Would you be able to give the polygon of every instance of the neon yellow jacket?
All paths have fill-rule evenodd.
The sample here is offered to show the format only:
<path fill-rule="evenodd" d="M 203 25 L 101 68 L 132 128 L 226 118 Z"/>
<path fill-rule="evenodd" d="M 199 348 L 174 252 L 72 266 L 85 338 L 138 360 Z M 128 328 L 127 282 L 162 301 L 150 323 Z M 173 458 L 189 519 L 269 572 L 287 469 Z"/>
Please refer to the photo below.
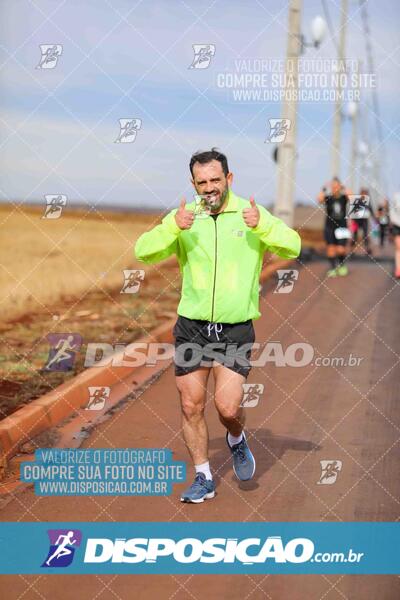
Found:
<path fill-rule="evenodd" d="M 221 323 L 236 323 L 259 318 L 259 277 L 262 265 L 263 254 L 266 250 L 283 258 L 295 258 L 300 254 L 301 240 L 297 232 L 269 213 L 264 207 L 257 205 L 260 212 L 260 221 L 256 228 L 248 228 L 243 219 L 242 210 L 250 207 L 249 201 L 237 196 L 229 189 L 228 202 L 225 209 L 215 220 L 210 216 L 203 218 L 196 218 L 190 230 L 182 230 L 177 226 L 174 216 L 178 209 L 173 210 L 163 219 L 161 224 L 140 236 L 135 245 L 135 255 L 138 260 L 147 263 L 156 263 L 176 253 L 183 281 L 181 299 L 177 310 L 178 314 L 189 318 Z M 194 210 L 195 202 L 186 205 L 186 210 Z"/>

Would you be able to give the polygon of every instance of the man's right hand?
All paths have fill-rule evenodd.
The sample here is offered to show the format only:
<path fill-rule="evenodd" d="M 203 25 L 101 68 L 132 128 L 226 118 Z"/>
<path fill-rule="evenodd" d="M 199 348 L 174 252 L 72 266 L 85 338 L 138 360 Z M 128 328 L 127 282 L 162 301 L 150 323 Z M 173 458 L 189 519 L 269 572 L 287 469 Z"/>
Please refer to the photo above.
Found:
<path fill-rule="evenodd" d="M 193 211 L 189 211 L 185 209 L 186 203 L 185 198 L 182 198 L 179 208 L 175 214 L 175 219 L 177 224 L 179 228 L 183 230 L 190 229 L 194 221 L 194 215 Z"/>

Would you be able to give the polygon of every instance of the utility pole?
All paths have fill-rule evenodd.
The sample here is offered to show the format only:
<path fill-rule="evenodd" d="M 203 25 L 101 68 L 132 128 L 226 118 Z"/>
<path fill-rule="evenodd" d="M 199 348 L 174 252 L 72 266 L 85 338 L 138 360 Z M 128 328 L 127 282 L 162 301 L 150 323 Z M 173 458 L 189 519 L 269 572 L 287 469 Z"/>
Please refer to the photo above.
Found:
<path fill-rule="evenodd" d="M 336 90 L 337 94 L 335 106 L 332 145 L 332 177 L 340 177 L 340 157 L 341 135 L 342 104 L 341 95 L 342 90 L 341 79 L 341 75 L 345 57 L 346 28 L 347 24 L 348 0 L 342 0 L 341 7 L 341 20 L 338 53 L 338 60 L 339 72 L 337 73 L 338 77 L 338 81 Z"/>
<path fill-rule="evenodd" d="M 380 163 L 378 157 L 378 153 L 379 147 L 375 149 L 375 157 L 373 161 L 373 178 L 371 183 L 370 192 L 370 202 L 373 209 L 378 206 L 380 197 L 384 195 L 381 184 L 381 176 Z"/>
<path fill-rule="evenodd" d="M 358 133 L 358 110 L 352 118 L 352 129 L 351 152 L 351 159 L 350 182 L 350 188 L 353 194 L 356 193 L 356 175 L 357 155 Z"/>
<path fill-rule="evenodd" d="M 356 192 L 356 173 L 357 169 L 358 147 L 358 124 L 360 112 L 360 101 L 357 101 L 354 106 L 354 113 L 351 118 L 352 120 L 352 133 L 351 144 L 350 177 L 350 188 L 353 194 L 357 193 Z M 356 70 L 357 76 L 357 83 L 358 81 L 359 71 L 359 63 L 357 60 L 357 66 Z M 359 88 L 358 83 L 355 91 L 359 92 Z"/>
<path fill-rule="evenodd" d="M 369 117 L 370 107 L 367 99 L 364 94 L 364 100 L 362 104 L 360 102 L 360 108 L 359 123 L 361 127 L 362 145 L 362 152 L 359 150 L 361 162 L 360 169 L 360 187 L 370 187 L 370 179 L 367 164 L 367 156 L 370 152 L 370 130 Z M 363 64 L 360 62 L 360 72 L 363 72 Z"/>
<path fill-rule="evenodd" d="M 289 18 L 286 69 L 286 81 L 291 80 L 292 85 L 286 89 L 291 91 L 291 97 L 284 100 L 282 112 L 282 119 L 287 119 L 291 122 L 285 140 L 279 145 L 277 162 L 278 170 L 277 196 L 274 209 L 274 214 L 288 225 L 293 227 L 294 215 L 294 193 L 296 149 L 296 120 L 297 102 L 294 98 L 298 89 L 298 59 L 301 48 L 301 29 L 300 25 L 301 17 L 302 0 L 291 0 L 289 10 Z"/>

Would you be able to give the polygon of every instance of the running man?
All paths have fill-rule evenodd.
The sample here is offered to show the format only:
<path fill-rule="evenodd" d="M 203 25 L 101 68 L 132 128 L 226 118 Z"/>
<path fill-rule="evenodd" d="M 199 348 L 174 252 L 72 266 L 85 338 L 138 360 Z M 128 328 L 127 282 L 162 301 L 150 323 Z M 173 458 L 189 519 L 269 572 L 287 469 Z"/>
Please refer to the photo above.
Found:
<path fill-rule="evenodd" d="M 358 232 L 361 231 L 362 237 L 362 241 L 364 245 L 365 251 L 368 255 L 372 254 L 370 245 L 369 232 L 369 219 L 371 215 L 371 211 L 369 199 L 369 192 L 367 188 L 361 188 L 359 197 L 355 200 L 348 213 L 348 217 L 352 219 L 353 233 L 351 244 L 352 248 L 354 248 L 358 242 Z"/>
<path fill-rule="evenodd" d="M 48 362 L 44 368 L 47 370 L 51 370 L 50 367 L 54 364 L 59 363 L 68 359 L 69 361 L 71 358 L 71 353 L 76 349 L 76 345 L 72 343 L 74 338 L 73 335 L 68 335 L 68 337 L 59 340 L 54 348 L 57 352 L 54 355 Z"/>
<path fill-rule="evenodd" d="M 348 193 L 344 189 L 339 179 L 335 176 L 331 183 L 331 193 L 327 195 L 327 187 L 323 188 L 318 197 L 318 203 L 325 205 L 326 215 L 326 219 L 324 229 L 324 236 L 327 246 L 327 257 L 330 263 L 330 268 L 327 274 L 328 277 L 344 276 L 348 274 L 348 268 L 345 263 L 346 257 L 346 247 L 350 234 L 347 225 L 346 213 L 349 200 Z"/>
<path fill-rule="evenodd" d="M 394 274 L 395 278 L 400 279 L 400 191 L 394 194 L 393 200 L 389 204 L 390 217 L 391 229 L 391 233 L 393 237 L 395 246 L 395 267 Z"/>
<path fill-rule="evenodd" d="M 214 401 L 220 421 L 227 431 L 226 441 L 233 458 L 233 470 L 240 481 L 252 479 L 255 471 L 255 460 L 249 448 L 244 430 L 245 416 L 242 408 L 243 386 L 250 371 L 250 355 L 255 336 L 252 320 L 259 318 L 259 279 L 264 253 L 268 251 L 285 258 L 294 258 L 299 255 L 301 243 L 298 233 L 273 216 L 252 198 L 248 201 L 234 194 L 231 188 L 233 175 L 229 170 L 226 156 L 214 148 L 210 151 L 193 154 L 190 161 L 191 181 L 197 194 L 204 199 L 208 208 L 208 214 L 195 215 L 196 202 L 189 203 L 183 198 L 178 209 L 172 210 L 158 226 L 140 236 L 135 247 L 136 259 L 149 263 L 155 263 L 173 254 L 177 255 L 183 279 L 181 299 L 177 310 L 178 316 L 174 329 L 175 343 L 175 367 L 176 383 L 180 396 L 183 436 L 196 472 L 194 483 L 181 495 L 181 502 L 199 503 L 215 496 L 215 487 L 209 463 L 208 430 L 204 415 L 208 379 L 212 369 L 215 383 Z M 236 349 L 234 355 L 228 356 L 228 347 Z M 219 350 L 226 347 L 226 354 Z"/>
<path fill-rule="evenodd" d="M 384 247 L 385 240 L 387 232 L 389 225 L 389 203 L 387 198 L 383 198 L 385 199 L 379 204 L 375 218 L 379 225 L 379 229 L 380 247 Z"/>
<path fill-rule="evenodd" d="M 65 535 L 60 534 L 58 538 L 55 543 L 57 547 L 53 554 L 49 557 L 45 564 L 49 566 L 51 561 L 55 558 L 60 558 L 67 555 L 71 554 L 71 549 L 67 546 L 73 546 L 78 540 L 73 539 L 74 531 L 67 531 L 69 532 Z"/>

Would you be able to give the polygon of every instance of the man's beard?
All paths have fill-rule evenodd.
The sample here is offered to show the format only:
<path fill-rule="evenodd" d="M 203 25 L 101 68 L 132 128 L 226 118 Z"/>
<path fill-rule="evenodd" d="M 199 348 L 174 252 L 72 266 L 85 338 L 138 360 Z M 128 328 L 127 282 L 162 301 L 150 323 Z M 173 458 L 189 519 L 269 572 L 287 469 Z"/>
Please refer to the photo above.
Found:
<path fill-rule="evenodd" d="M 228 193 L 228 187 L 226 187 L 219 195 L 219 191 L 213 198 L 213 194 L 210 194 L 207 198 L 207 195 L 203 195 L 204 200 L 205 198 L 205 203 L 211 214 L 215 214 L 219 212 L 225 201 Z"/>

